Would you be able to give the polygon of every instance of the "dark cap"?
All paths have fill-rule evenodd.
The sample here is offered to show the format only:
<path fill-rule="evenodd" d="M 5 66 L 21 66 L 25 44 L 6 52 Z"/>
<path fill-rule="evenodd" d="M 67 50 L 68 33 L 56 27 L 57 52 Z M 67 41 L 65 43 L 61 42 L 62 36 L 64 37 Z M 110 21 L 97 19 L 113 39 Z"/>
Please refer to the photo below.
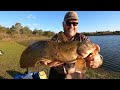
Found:
<path fill-rule="evenodd" d="M 77 12 L 73 11 L 68 11 L 70 12 L 67 12 L 64 18 L 64 22 L 65 21 L 72 19 L 78 20 L 78 17 Z"/>

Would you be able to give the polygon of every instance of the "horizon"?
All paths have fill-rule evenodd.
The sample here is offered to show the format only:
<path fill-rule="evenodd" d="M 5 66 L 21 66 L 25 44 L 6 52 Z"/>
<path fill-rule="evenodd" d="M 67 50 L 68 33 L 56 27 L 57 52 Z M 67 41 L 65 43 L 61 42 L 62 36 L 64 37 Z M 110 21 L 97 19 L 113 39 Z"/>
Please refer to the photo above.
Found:
<path fill-rule="evenodd" d="M 22 26 L 27 26 L 33 31 L 35 29 L 39 30 L 42 29 L 44 31 L 51 31 L 57 33 L 60 31 L 64 31 L 63 30 L 62 24 L 64 16 L 68 11 L 0 11 L 0 25 L 6 27 L 10 28 L 13 25 L 18 22 L 21 23 Z M 120 31 L 120 22 L 119 17 L 120 19 L 120 11 L 75 11 L 78 13 L 79 21 L 78 28 L 78 32 L 85 32 L 108 31 Z"/>

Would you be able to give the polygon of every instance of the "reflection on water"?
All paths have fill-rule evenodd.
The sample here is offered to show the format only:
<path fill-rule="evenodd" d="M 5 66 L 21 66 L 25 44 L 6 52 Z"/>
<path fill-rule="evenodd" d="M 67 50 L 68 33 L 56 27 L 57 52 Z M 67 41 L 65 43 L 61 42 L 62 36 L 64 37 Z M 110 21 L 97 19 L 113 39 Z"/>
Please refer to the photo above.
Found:
<path fill-rule="evenodd" d="M 101 50 L 100 51 L 101 56 L 102 55 L 104 59 L 103 58 L 103 63 L 102 67 L 107 70 L 117 71 L 120 72 L 120 35 L 107 35 L 103 36 L 88 36 L 91 40 L 92 42 L 97 44 L 100 45 Z"/>

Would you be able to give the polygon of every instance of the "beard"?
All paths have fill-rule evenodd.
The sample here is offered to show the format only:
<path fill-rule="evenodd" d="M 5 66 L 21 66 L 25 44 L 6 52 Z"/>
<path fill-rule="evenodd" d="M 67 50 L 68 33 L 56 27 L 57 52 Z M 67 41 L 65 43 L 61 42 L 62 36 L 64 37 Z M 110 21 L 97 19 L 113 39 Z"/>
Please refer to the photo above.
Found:
<path fill-rule="evenodd" d="M 75 36 L 76 32 L 77 31 L 71 30 L 66 30 L 68 31 L 64 31 L 66 36 L 68 37 L 72 37 Z"/>

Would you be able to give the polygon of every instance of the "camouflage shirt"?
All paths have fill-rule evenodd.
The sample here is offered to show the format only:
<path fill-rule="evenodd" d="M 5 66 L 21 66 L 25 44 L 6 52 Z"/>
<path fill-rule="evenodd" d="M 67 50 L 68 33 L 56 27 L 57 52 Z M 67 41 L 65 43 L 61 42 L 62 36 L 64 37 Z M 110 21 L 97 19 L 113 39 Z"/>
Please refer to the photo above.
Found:
<path fill-rule="evenodd" d="M 78 41 L 82 42 L 83 41 L 87 41 L 91 42 L 90 39 L 86 36 L 82 34 L 78 33 L 76 33 L 76 35 L 70 40 L 73 41 Z M 59 42 L 61 41 L 61 38 L 59 38 L 59 34 L 62 34 L 60 33 L 65 34 L 63 32 L 59 32 L 59 33 L 54 36 L 53 36 L 51 40 Z"/>
<path fill-rule="evenodd" d="M 82 42 L 83 41 L 87 41 L 91 42 L 89 38 L 82 34 L 78 33 L 76 33 L 76 35 L 70 40 L 73 41 L 78 41 Z M 65 36 L 63 32 L 59 32 L 59 33 L 53 36 L 51 40 L 58 42 L 61 42 L 62 40 L 65 41 L 67 39 L 63 40 L 63 38 L 65 38 Z M 64 70 L 63 65 L 59 65 L 61 66 L 53 67 L 51 68 L 53 68 L 59 73 L 64 74 Z M 61 33 L 64 37 L 61 37 L 60 35 Z"/>

